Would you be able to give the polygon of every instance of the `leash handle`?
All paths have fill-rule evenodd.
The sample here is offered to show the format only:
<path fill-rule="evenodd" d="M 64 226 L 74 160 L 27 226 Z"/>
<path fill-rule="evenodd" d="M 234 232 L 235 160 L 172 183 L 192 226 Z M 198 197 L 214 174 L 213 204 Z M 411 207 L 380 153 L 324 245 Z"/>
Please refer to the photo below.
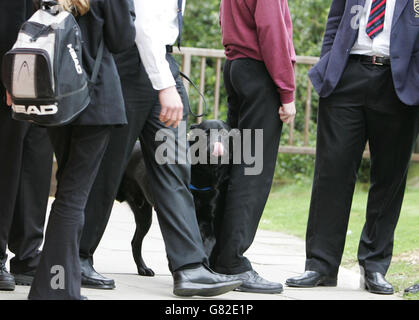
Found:
<path fill-rule="evenodd" d="M 191 108 L 191 106 L 189 103 L 189 112 L 195 117 L 203 117 L 207 115 L 207 111 L 208 107 L 207 108 L 207 103 L 204 96 L 197 87 L 191 80 L 189 77 L 184 74 L 185 73 L 180 72 L 180 75 L 188 81 L 195 89 L 203 100 L 204 105 L 204 109 L 203 113 L 199 115 L 194 113 Z"/>

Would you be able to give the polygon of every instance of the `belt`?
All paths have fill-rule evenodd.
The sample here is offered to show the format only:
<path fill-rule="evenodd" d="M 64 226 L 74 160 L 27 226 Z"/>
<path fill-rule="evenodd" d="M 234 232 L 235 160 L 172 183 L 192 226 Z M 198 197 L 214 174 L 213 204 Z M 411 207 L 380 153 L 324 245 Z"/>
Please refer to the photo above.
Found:
<path fill-rule="evenodd" d="M 391 65 L 391 61 L 390 58 L 380 56 L 372 55 L 374 56 L 363 55 L 359 55 L 353 54 L 355 55 L 350 55 L 351 58 L 358 59 L 359 61 L 374 65 L 386 66 L 390 66 Z"/>
<path fill-rule="evenodd" d="M 166 53 L 173 53 L 173 46 L 171 45 L 166 45 Z"/>

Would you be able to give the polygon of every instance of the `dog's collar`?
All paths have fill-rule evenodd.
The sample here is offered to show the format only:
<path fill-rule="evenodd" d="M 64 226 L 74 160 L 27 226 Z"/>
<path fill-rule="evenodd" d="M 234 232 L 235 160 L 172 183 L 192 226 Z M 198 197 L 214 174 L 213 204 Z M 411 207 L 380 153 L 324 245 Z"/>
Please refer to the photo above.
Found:
<path fill-rule="evenodd" d="M 211 190 L 211 187 L 199 188 L 195 187 L 194 185 L 190 184 L 189 187 L 191 190 L 198 191 L 207 191 Z"/>

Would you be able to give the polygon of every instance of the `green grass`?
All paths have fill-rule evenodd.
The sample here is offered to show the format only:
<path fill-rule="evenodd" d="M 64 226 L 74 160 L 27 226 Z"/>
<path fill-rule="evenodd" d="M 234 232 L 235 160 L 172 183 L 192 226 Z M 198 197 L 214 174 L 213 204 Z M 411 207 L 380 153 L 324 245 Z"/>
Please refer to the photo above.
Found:
<path fill-rule="evenodd" d="M 393 260 L 386 278 L 392 283 L 398 293 L 402 294 L 404 289 L 419 280 L 419 180 L 414 177 L 419 177 L 419 164 L 412 168 L 405 196 L 401 214 L 395 235 Z M 267 230 L 280 231 L 300 237 L 304 240 L 306 230 L 311 193 L 311 183 L 275 185 L 272 190 L 261 221 L 260 227 Z M 365 216 L 368 191 L 368 186 L 357 184 L 355 192 L 352 207 L 342 264 L 346 268 L 357 268 L 357 249 L 363 225 L 365 221 Z M 408 299 L 419 299 L 419 294 L 406 297 Z"/>

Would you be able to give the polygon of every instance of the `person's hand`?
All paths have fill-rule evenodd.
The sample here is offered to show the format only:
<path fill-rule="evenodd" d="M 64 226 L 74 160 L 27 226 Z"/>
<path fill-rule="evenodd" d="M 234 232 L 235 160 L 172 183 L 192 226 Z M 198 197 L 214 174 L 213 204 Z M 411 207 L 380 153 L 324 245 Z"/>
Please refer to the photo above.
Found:
<path fill-rule="evenodd" d="M 295 103 L 293 100 L 293 102 L 285 104 L 285 103 L 279 108 L 279 112 L 280 118 L 285 124 L 289 124 L 293 122 L 296 114 L 296 110 Z"/>
<path fill-rule="evenodd" d="M 183 104 L 180 96 L 175 86 L 174 86 L 159 91 L 159 99 L 161 106 L 161 112 L 159 118 L 160 121 L 164 123 L 168 127 L 172 126 L 176 129 L 180 122 L 183 118 Z"/>
<path fill-rule="evenodd" d="M 13 102 L 11 96 L 7 90 L 6 93 L 6 103 L 8 106 L 12 106 Z"/>

